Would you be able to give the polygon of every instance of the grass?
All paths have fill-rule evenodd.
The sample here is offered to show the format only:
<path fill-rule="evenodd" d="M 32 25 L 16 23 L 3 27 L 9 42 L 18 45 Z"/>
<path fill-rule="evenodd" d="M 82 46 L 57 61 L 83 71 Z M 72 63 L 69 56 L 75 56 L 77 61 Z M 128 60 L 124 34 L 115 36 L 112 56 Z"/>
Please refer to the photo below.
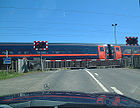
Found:
<path fill-rule="evenodd" d="M 17 77 L 30 74 L 32 73 L 43 72 L 41 71 L 30 71 L 26 73 L 22 73 L 14 72 L 7 72 L 3 70 L 1 70 L 0 73 L 0 80 L 3 80 Z M 61 70 L 68 70 L 68 68 L 64 68 Z M 49 69 L 48 71 L 50 71 Z"/>
<path fill-rule="evenodd" d="M 0 74 L 0 80 L 2 80 L 16 77 L 23 75 L 24 75 L 24 73 L 20 73 L 14 72 L 10 73 L 5 71 L 1 71 Z"/>
<path fill-rule="evenodd" d="M 25 73 L 12 72 L 0 71 L 0 80 L 8 79 L 17 77 L 29 74 L 38 72 L 42 72 L 40 71 L 32 71 Z"/>

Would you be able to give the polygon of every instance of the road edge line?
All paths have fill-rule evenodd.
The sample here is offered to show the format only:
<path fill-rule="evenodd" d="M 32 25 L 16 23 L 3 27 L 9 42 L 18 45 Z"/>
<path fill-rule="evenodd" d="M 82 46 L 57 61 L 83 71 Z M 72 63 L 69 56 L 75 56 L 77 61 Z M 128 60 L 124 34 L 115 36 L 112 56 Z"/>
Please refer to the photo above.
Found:
<path fill-rule="evenodd" d="M 115 87 L 111 87 L 111 89 L 112 89 L 118 94 L 124 95 L 123 94 L 123 93 Z"/>
<path fill-rule="evenodd" d="M 101 82 L 94 77 L 94 75 L 92 75 L 88 70 L 84 70 L 94 79 L 105 92 L 109 92 L 110 91 L 106 88 L 105 87 Z"/>

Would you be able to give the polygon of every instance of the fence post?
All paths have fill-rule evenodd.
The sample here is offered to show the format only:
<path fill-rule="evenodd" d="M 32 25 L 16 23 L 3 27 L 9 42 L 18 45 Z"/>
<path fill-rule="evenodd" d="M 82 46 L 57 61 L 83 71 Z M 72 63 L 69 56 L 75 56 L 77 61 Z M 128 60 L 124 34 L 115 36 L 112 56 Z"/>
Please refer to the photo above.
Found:
<path fill-rule="evenodd" d="M 48 72 L 48 61 L 46 61 L 46 69 Z"/>
<path fill-rule="evenodd" d="M 12 61 L 12 73 L 14 69 L 14 63 L 13 65 L 14 61 Z"/>
<path fill-rule="evenodd" d="M 18 61 L 16 60 L 15 64 L 16 62 L 16 72 L 18 72 Z"/>

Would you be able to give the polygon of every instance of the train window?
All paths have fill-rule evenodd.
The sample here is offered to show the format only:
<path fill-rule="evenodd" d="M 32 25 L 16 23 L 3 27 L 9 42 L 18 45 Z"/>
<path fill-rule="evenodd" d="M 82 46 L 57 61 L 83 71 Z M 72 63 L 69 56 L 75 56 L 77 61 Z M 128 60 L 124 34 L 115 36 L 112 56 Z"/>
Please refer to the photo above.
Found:
<path fill-rule="evenodd" d="M 24 54 L 30 54 L 30 52 L 28 51 L 24 51 Z"/>
<path fill-rule="evenodd" d="M 88 54 L 94 54 L 98 53 L 98 47 L 94 46 L 88 47 L 88 51 L 87 49 Z M 82 53 L 84 53 L 84 52 L 81 48 Z"/>
<path fill-rule="evenodd" d="M 14 54 L 14 52 L 13 51 L 9 51 L 9 54 Z"/>
<path fill-rule="evenodd" d="M 43 54 L 47 54 L 47 52 L 45 51 L 36 51 L 38 55 L 39 54 L 42 53 Z"/>
<path fill-rule="evenodd" d="M 60 51 L 55 51 L 55 54 L 60 54 L 62 52 Z"/>
<path fill-rule="evenodd" d="M 89 52 L 89 49 L 87 47 L 86 49 L 86 54 L 90 53 Z"/>
<path fill-rule="evenodd" d="M 2 51 L 2 55 L 3 53 L 5 56 L 6 52 L 7 51 Z"/>
<path fill-rule="evenodd" d="M 19 54 L 22 54 L 22 52 L 20 51 L 16 52 Z"/>
<path fill-rule="evenodd" d="M 125 54 L 131 54 L 131 49 L 126 49 L 122 52 Z"/>
<path fill-rule="evenodd" d="M 51 51 L 53 52 L 51 53 L 56 54 L 65 54 L 66 53 L 65 49 L 55 49 Z"/>
<path fill-rule="evenodd" d="M 71 54 L 81 54 L 81 52 L 82 54 L 81 49 L 68 49 L 68 53 Z"/>
<path fill-rule="evenodd" d="M 133 50 L 134 55 L 135 54 L 139 54 L 140 52 L 140 48 L 138 47 L 134 47 Z"/>
<path fill-rule="evenodd" d="M 38 55 L 39 53 L 40 55 L 40 51 L 36 51 Z"/>
<path fill-rule="evenodd" d="M 8 49 L 8 54 L 14 54 L 14 51 L 9 51 Z M 6 49 L 5 51 L 0 51 L 2 52 L 0 53 L 5 55 L 6 53 Z"/>
<path fill-rule="evenodd" d="M 120 51 L 118 47 L 116 47 L 116 51 L 119 52 Z"/>
<path fill-rule="evenodd" d="M 107 51 L 106 49 L 106 53 L 109 53 L 108 49 Z"/>
<path fill-rule="evenodd" d="M 42 51 L 42 54 L 46 54 L 47 52 L 46 51 Z"/>
<path fill-rule="evenodd" d="M 100 51 L 103 52 L 104 52 L 104 48 L 102 47 L 100 47 Z"/>
<path fill-rule="evenodd" d="M 55 52 L 56 51 L 52 50 L 52 54 L 55 54 Z"/>
<path fill-rule="evenodd" d="M 21 48 L 23 49 L 17 49 L 17 54 L 30 54 L 31 53 L 31 49 L 27 49 Z"/>

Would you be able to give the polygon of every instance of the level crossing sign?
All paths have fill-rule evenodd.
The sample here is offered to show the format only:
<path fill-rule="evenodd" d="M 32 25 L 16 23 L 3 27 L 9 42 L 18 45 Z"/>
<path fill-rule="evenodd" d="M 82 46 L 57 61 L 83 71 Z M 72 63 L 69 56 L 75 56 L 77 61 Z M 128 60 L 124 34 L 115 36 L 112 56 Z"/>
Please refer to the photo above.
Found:
<path fill-rule="evenodd" d="M 11 58 L 9 57 L 5 58 L 3 58 L 3 64 L 11 64 Z"/>

